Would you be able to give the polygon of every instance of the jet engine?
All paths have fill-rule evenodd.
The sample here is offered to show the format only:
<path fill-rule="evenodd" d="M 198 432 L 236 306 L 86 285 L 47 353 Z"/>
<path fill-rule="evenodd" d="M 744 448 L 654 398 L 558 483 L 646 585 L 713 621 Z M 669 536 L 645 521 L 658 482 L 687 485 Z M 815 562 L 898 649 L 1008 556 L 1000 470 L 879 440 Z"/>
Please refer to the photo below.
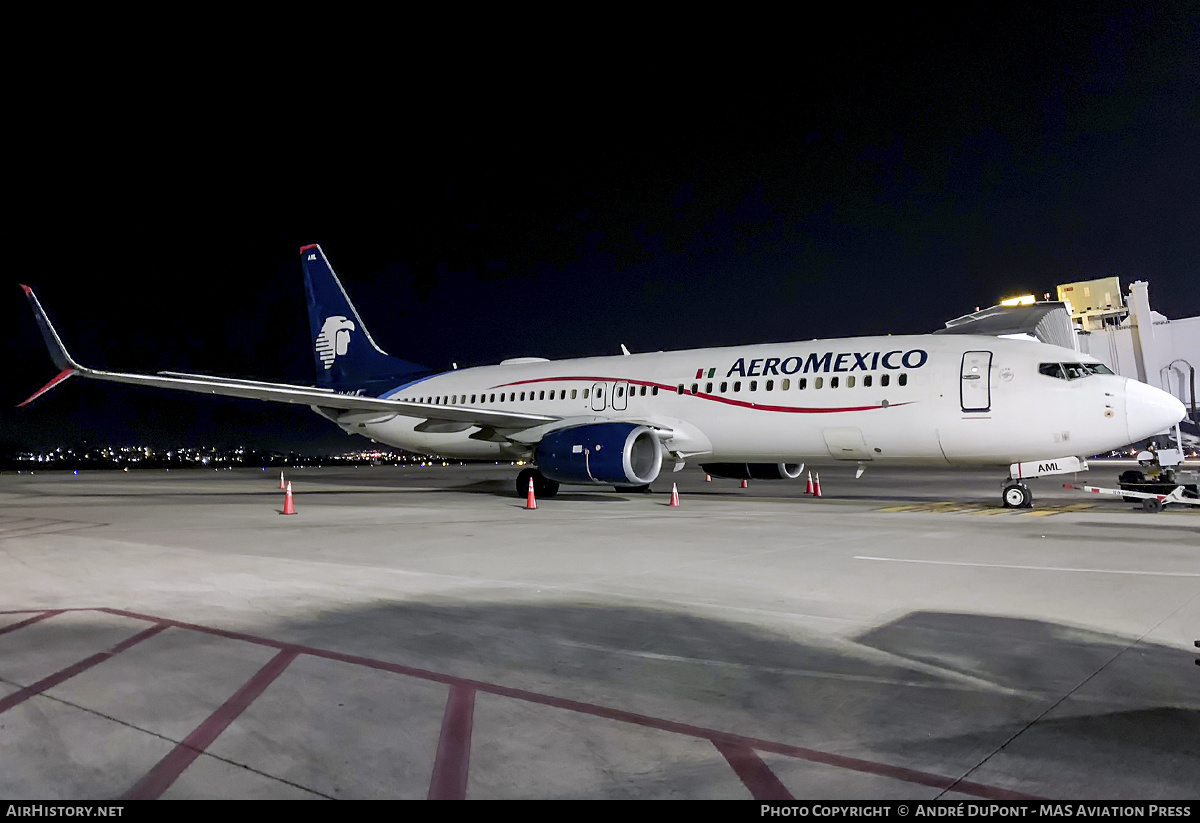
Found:
<path fill-rule="evenodd" d="M 799 478 L 803 470 L 803 464 L 783 463 L 716 463 L 714 464 L 702 464 L 701 468 L 708 474 L 714 477 L 730 479 L 792 480 Z"/>
<path fill-rule="evenodd" d="M 545 477 L 564 483 L 591 483 L 622 486 L 640 486 L 649 484 L 657 478 L 662 466 L 663 448 L 654 430 L 644 425 L 622 422 L 603 422 L 570 427 L 552 431 L 542 438 L 535 449 L 534 458 L 538 468 Z"/>

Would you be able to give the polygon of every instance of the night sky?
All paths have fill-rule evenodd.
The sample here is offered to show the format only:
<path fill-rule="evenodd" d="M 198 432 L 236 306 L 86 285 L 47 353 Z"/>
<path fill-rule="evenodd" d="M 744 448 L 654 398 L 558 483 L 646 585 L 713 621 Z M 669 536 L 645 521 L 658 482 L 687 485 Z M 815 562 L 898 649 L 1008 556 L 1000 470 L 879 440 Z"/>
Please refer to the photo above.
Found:
<path fill-rule="evenodd" d="M 470 38 L 427 32 L 326 55 L 284 42 L 257 61 L 237 62 L 248 46 L 207 52 L 196 43 L 169 60 L 99 50 L 48 95 L 26 90 L 21 103 L 38 103 L 37 115 L 17 119 L 21 150 L 9 156 L 9 285 L 0 290 L 12 370 L 0 402 L 0 449 L 43 448 L 67 443 L 204 444 L 339 451 L 360 444 L 304 408 L 186 395 L 72 379 L 24 409 L 11 408 L 56 374 L 17 283 L 33 285 L 73 355 L 85 365 L 127 371 L 177 370 L 303 383 L 314 380 L 298 247 L 320 242 L 378 343 L 392 354 L 432 367 L 469 366 L 527 354 L 555 358 L 639 351 L 869 334 L 922 333 L 1005 296 L 1106 275 L 1149 280 L 1152 306 L 1170 317 L 1200 316 L 1200 15 L 1194 2 L 1094 7 L 1011 4 L 991 19 L 947 19 L 940 6 L 913 6 L 867 21 L 865 12 L 799 28 L 779 20 L 714 21 L 710 30 L 645 29 L 628 19 L 583 41 L 477 32 Z"/>

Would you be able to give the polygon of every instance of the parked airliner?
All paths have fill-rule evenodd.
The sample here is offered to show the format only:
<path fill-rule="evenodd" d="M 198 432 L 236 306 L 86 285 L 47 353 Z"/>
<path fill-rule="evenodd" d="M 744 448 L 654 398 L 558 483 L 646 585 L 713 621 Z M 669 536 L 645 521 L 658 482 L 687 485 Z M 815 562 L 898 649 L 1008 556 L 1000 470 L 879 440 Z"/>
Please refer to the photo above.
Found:
<path fill-rule="evenodd" d="M 713 475 L 736 478 L 796 479 L 806 463 L 852 462 L 862 471 L 868 464 L 1008 467 L 1001 500 L 1011 508 L 1031 505 L 1028 477 L 1086 469 L 1085 456 L 1109 451 L 1168 429 L 1186 415 L 1183 405 L 1169 393 L 1115 375 L 1095 358 L 1041 342 L 962 333 L 834 339 L 567 359 L 515 358 L 495 365 L 436 372 L 388 355 L 374 341 L 318 245 L 307 245 L 301 252 L 313 344 L 316 386 L 300 386 L 169 372 L 150 375 L 102 371 L 81 366 L 70 356 L 30 287 L 23 285 L 59 374 L 21 406 L 70 376 L 269 401 L 306 404 L 344 430 L 393 447 L 443 457 L 529 461 L 515 483 L 522 496 L 531 478 L 540 497 L 553 497 L 561 483 L 602 485 L 645 490 L 663 475 L 692 461 Z"/>

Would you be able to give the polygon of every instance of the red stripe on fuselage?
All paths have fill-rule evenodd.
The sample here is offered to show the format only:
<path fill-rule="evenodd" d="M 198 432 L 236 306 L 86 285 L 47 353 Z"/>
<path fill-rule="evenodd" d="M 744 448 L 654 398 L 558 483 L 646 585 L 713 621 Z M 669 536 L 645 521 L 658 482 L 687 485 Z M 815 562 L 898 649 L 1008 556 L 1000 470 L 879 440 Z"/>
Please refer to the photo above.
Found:
<path fill-rule="evenodd" d="M 752 403 L 704 393 L 691 393 L 685 391 L 684 396 L 714 401 L 739 407 L 773 412 L 812 414 L 863 411 L 895 407 L 909 404 L 908 402 L 890 404 L 886 407 L 879 405 L 852 407 L 829 408 L 777 406 Z M 677 387 L 653 382 L 619 378 L 605 377 L 573 376 L 575 377 L 551 377 L 518 381 L 492 386 L 491 389 L 545 382 L 580 381 L 625 383 L 659 388 L 673 393 L 677 393 Z"/>

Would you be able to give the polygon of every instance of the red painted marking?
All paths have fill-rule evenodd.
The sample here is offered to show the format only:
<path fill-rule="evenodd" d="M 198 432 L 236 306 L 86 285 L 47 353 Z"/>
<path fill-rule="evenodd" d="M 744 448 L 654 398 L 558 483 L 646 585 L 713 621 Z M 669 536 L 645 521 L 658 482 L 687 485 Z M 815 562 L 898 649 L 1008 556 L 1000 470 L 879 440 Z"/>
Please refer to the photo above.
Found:
<path fill-rule="evenodd" d="M 794 797 L 754 750 L 748 747 L 723 741 L 714 740 L 713 744 L 730 765 L 756 800 L 776 801 L 781 800 L 794 800 Z"/>
<path fill-rule="evenodd" d="M 299 252 L 303 253 L 309 249 L 316 248 L 319 244 L 309 244 L 301 247 Z"/>
<path fill-rule="evenodd" d="M 299 653 L 297 649 L 284 648 L 219 708 L 203 722 L 157 764 L 125 795 L 124 800 L 146 800 L 159 798 L 194 760 L 207 749 L 226 728 L 279 676 Z"/>
<path fill-rule="evenodd" d="M 453 676 L 364 657 L 305 646 L 296 646 L 260 637 L 112 608 L 100 608 L 95 611 L 125 616 L 281 649 L 294 654 L 302 653 L 325 659 L 338 661 L 496 695 L 659 730 L 708 740 L 716 745 L 723 744 L 770 752 L 859 772 L 879 775 L 902 781 L 944 789 L 953 786 L 956 791 L 990 799 L 1045 799 L 996 787 L 843 755 L 755 738 L 746 737 L 721 731 L 638 714 L 626 711 Z"/>
<path fill-rule="evenodd" d="M 145 630 L 117 644 L 109 649 L 91 656 L 55 673 L 0 700 L 0 714 L 32 697 L 58 685 L 68 679 L 112 657 L 145 640 L 158 634 L 167 628 L 164 623 Z"/>
<path fill-rule="evenodd" d="M 852 407 L 830 408 L 777 406 L 753 403 L 705 393 L 685 391 L 681 396 L 697 398 L 755 410 L 788 413 L 812 414 L 863 411 L 904 406 L 912 402 L 892 403 L 886 407 L 879 405 Z M 488 389 L 500 388 L 537 383 L 574 381 L 609 382 L 624 383 L 654 387 L 673 393 L 677 393 L 677 387 L 648 381 L 621 378 L 594 376 L 567 376 L 565 377 L 550 377 L 517 381 L 493 386 Z"/>
<path fill-rule="evenodd" d="M 62 371 L 54 378 L 39 390 L 32 395 L 23 402 L 17 405 L 21 407 L 26 405 L 49 390 L 55 385 L 70 376 L 74 373 L 74 369 L 68 368 Z"/>
<path fill-rule="evenodd" d="M 48 610 L 25 620 L 0 628 L 0 635 L 12 632 L 51 617 L 61 614 L 65 610 Z"/>
<path fill-rule="evenodd" d="M 475 689 L 462 685 L 452 685 L 449 692 L 428 796 L 429 800 L 465 800 L 470 755 Z"/>
<path fill-rule="evenodd" d="M 26 295 L 32 295 L 32 289 L 24 284 L 19 284 L 24 291 Z"/>

